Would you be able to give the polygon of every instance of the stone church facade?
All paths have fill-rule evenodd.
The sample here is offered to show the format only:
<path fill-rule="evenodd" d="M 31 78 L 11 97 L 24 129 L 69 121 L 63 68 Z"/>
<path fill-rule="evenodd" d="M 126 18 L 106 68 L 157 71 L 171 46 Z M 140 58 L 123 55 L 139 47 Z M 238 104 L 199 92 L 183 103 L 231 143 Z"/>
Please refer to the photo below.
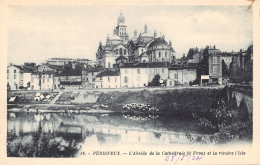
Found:
<path fill-rule="evenodd" d="M 175 55 L 175 51 L 172 47 L 172 41 L 166 42 L 164 35 L 157 37 L 157 33 L 155 30 L 153 36 L 148 30 L 147 24 L 144 27 L 144 31 L 137 36 L 137 30 L 134 31 L 134 35 L 130 40 L 127 31 L 127 27 L 125 23 L 125 19 L 121 11 L 117 21 L 117 25 L 114 29 L 113 36 L 108 35 L 104 46 L 100 41 L 96 56 L 96 63 L 98 67 L 113 68 L 117 63 L 118 59 L 125 59 L 124 62 L 136 63 L 159 62 L 169 62 L 171 63 Z"/>

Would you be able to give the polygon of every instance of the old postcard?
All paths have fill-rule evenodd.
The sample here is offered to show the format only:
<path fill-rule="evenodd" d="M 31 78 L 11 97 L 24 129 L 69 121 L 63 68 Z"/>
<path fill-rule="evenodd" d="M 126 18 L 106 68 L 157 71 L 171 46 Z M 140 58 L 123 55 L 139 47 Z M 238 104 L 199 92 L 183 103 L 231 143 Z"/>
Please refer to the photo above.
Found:
<path fill-rule="evenodd" d="M 156 1 L 101 1 L 71 2 L 67 1 L 23 2 L 1 2 L 1 48 L 1 132 L 1 164 L 120 164 L 170 164 L 174 165 L 195 164 L 260 164 L 259 153 L 259 98 L 258 71 L 260 5 L 258 0 L 226 1 Z"/>

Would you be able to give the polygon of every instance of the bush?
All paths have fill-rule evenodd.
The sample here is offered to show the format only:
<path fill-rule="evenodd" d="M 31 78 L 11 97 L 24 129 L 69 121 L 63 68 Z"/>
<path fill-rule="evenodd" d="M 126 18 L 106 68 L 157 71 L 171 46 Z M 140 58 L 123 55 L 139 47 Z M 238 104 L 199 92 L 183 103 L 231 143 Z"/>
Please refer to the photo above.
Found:
<path fill-rule="evenodd" d="M 160 79 L 160 75 L 158 74 L 156 75 L 155 75 L 151 82 L 148 83 L 148 86 L 160 86 L 160 81 L 159 83 Z"/>

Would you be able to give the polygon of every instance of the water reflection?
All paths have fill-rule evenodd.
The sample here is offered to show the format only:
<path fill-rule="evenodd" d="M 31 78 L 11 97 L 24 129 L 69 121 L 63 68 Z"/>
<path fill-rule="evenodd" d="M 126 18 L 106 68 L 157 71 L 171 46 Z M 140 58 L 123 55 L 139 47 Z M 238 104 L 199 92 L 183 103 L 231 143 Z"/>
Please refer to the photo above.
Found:
<path fill-rule="evenodd" d="M 36 139 L 36 143 L 42 140 L 45 135 L 48 139 L 48 142 L 54 142 L 54 144 L 59 146 L 59 152 L 66 150 L 66 148 L 74 146 L 73 151 L 77 150 L 83 145 L 88 145 L 99 146 L 115 144 L 146 144 L 150 145 L 154 144 L 158 145 L 163 144 L 188 143 L 189 141 L 185 135 L 185 131 L 196 132 L 197 125 L 192 122 L 187 123 L 186 121 L 180 120 L 176 123 L 169 119 L 161 117 L 156 120 L 156 123 L 152 120 L 143 121 L 143 120 L 138 121 L 124 118 L 126 117 L 121 114 L 98 115 L 96 114 L 78 114 L 56 113 L 32 113 L 19 112 L 15 113 L 8 113 L 8 125 L 9 141 L 10 147 L 14 147 L 18 143 L 17 139 L 26 144 L 27 141 Z M 51 148 L 50 144 L 45 144 Z M 181 129 L 183 132 L 177 132 Z M 9 138 L 12 136 L 17 138 Z"/>

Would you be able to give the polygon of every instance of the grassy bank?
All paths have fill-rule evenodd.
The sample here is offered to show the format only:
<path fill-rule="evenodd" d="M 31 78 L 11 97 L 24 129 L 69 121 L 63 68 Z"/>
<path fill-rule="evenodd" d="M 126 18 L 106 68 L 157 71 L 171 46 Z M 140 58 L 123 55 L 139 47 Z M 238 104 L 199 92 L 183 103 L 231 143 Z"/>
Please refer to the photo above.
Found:
<path fill-rule="evenodd" d="M 222 88 L 179 88 L 181 89 L 160 90 L 156 90 L 152 91 L 150 90 L 130 91 L 112 91 L 108 92 L 96 91 L 68 91 L 64 92 L 61 96 L 55 103 L 60 104 L 76 105 L 81 109 L 96 108 L 100 108 L 100 106 L 105 105 L 104 109 L 108 109 L 114 111 L 120 112 L 124 112 L 123 107 L 124 105 L 132 103 L 138 103 L 147 104 L 155 107 L 159 109 L 158 113 L 169 114 L 173 112 L 180 115 L 183 114 L 187 115 L 193 112 L 205 112 L 212 103 L 215 97 L 219 92 Z"/>

